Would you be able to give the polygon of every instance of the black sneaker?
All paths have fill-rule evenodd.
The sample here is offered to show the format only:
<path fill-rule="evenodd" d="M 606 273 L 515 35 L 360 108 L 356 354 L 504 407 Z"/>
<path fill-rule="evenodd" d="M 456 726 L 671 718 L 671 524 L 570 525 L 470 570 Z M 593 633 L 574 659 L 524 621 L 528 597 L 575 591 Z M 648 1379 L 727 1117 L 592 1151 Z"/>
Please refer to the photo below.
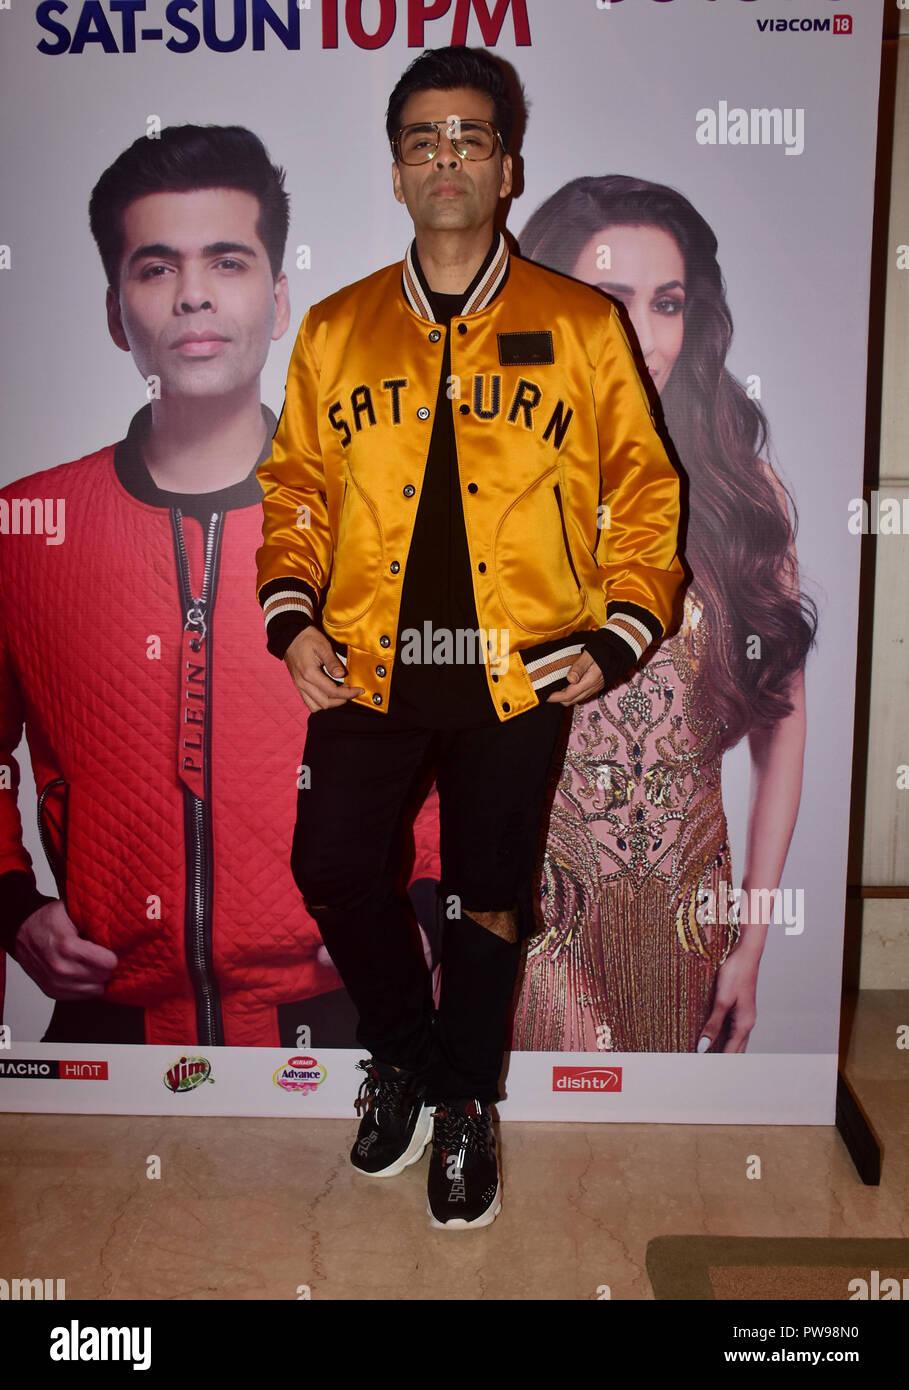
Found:
<path fill-rule="evenodd" d="M 356 1064 L 366 1074 L 355 1102 L 358 1115 L 366 1107 L 349 1159 L 356 1170 L 370 1177 L 390 1177 L 400 1174 L 405 1167 L 419 1160 L 433 1133 L 433 1107 L 423 1104 L 427 1085 L 418 1075 L 369 1059 Z"/>
<path fill-rule="evenodd" d="M 489 1107 L 476 1100 L 444 1102 L 434 1110 L 433 1146 L 428 1179 L 428 1208 L 433 1228 L 456 1229 L 490 1225 L 501 1209 L 500 1189 L 496 1141 Z"/>

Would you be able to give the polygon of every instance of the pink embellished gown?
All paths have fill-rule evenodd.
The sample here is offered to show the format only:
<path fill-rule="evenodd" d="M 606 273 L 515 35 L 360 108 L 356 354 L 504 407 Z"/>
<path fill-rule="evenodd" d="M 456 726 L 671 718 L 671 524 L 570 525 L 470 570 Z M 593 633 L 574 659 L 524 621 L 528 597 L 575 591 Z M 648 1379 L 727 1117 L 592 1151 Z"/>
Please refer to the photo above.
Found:
<path fill-rule="evenodd" d="M 711 1007 L 717 970 L 738 939 L 739 930 L 727 891 L 733 884 L 721 785 L 721 753 L 716 750 L 722 726 L 698 697 L 696 677 L 706 642 L 713 641 L 700 605 L 688 594 L 682 626 L 627 683 L 574 707 L 568 744 L 551 811 L 539 885 L 543 930 L 529 940 L 525 974 L 516 1007 L 512 1045 L 517 1050 L 693 1052 Z"/>

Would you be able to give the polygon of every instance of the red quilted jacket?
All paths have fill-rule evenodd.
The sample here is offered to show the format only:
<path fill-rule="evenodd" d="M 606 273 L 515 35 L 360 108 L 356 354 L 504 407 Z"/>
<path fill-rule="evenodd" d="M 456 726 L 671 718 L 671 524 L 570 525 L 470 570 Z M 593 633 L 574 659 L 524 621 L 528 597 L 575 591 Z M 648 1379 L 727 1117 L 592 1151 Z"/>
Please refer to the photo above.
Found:
<path fill-rule="evenodd" d="M 13 755 L 24 725 L 36 782 L 42 836 L 69 914 L 83 936 L 116 951 L 120 961 L 103 996 L 110 1002 L 144 1007 L 146 1043 L 280 1046 L 276 1006 L 341 987 L 334 968 L 315 959 L 321 939 L 293 881 L 289 861 L 308 712 L 283 665 L 266 651 L 254 580 L 262 517 L 259 503 L 216 512 L 204 535 L 200 521 L 131 495 L 116 473 L 114 446 L 18 481 L 0 490 L 0 513 L 15 532 L 14 499 L 49 499 L 64 517 L 64 542 L 49 545 L 44 534 L 4 534 L 0 546 L 0 763 L 12 768 L 12 789 L 0 791 L 0 873 L 31 871 L 16 801 L 18 768 Z M 416 856 L 411 879 L 439 877 L 437 796 L 434 786 L 414 825 Z M 204 613 L 192 601 L 203 595 Z"/>

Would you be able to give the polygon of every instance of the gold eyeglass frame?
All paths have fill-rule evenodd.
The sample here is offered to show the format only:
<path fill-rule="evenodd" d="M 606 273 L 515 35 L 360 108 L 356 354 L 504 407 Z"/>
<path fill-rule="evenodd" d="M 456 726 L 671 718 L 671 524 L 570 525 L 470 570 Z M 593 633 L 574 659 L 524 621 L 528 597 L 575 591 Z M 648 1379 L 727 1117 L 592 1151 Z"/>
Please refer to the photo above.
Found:
<path fill-rule="evenodd" d="M 472 162 L 485 162 L 496 154 L 497 143 L 504 154 L 505 148 L 500 131 L 489 121 L 478 118 L 463 118 L 452 114 L 441 121 L 429 121 L 417 122 L 401 127 L 392 140 L 392 150 L 397 161 L 410 167 L 417 167 L 435 158 L 441 143 L 442 128 L 460 158 Z M 406 161 L 401 154 L 400 140 L 405 131 L 418 129 L 428 131 L 435 130 L 436 144 L 417 161 Z M 493 146 L 489 154 L 479 159 L 472 156 L 460 147 L 461 125 L 482 126 L 493 134 Z"/>

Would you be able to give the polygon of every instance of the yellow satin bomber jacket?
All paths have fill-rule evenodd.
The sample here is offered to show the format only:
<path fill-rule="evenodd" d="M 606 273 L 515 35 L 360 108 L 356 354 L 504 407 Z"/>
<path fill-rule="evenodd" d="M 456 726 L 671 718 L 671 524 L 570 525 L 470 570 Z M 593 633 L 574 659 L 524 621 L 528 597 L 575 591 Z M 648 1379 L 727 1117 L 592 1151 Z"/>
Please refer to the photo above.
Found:
<path fill-rule="evenodd" d="M 507 662 L 487 654 L 487 682 L 500 720 L 514 717 L 538 704 L 531 676 L 515 653 L 576 631 L 607 626 L 607 603 L 627 603 L 646 610 L 654 620 L 637 630 L 662 636 L 684 575 L 677 554 L 679 480 L 657 433 L 624 329 L 610 301 L 593 289 L 510 255 L 501 239 L 509 274 L 501 290 L 472 298 L 451 324 L 451 396 L 466 533 L 480 633 L 497 632 L 494 653 L 510 652 Z M 271 456 L 256 471 L 264 492 L 263 543 L 257 553 L 257 595 L 267 618 L 294 607 L 312 617 L 321 602 L 320 626 L 329 638 L 346 646 L 346 684 L 365 687 L 355 702 L 386 710 L 393 671 L 402 587 L 430 441 L 446 327 L 433 321 L 429 304 L 409 270 L 409 256 L 311 306 L 298 332 Z M 650 639 L 631 636 L 638 656 Z"/>

